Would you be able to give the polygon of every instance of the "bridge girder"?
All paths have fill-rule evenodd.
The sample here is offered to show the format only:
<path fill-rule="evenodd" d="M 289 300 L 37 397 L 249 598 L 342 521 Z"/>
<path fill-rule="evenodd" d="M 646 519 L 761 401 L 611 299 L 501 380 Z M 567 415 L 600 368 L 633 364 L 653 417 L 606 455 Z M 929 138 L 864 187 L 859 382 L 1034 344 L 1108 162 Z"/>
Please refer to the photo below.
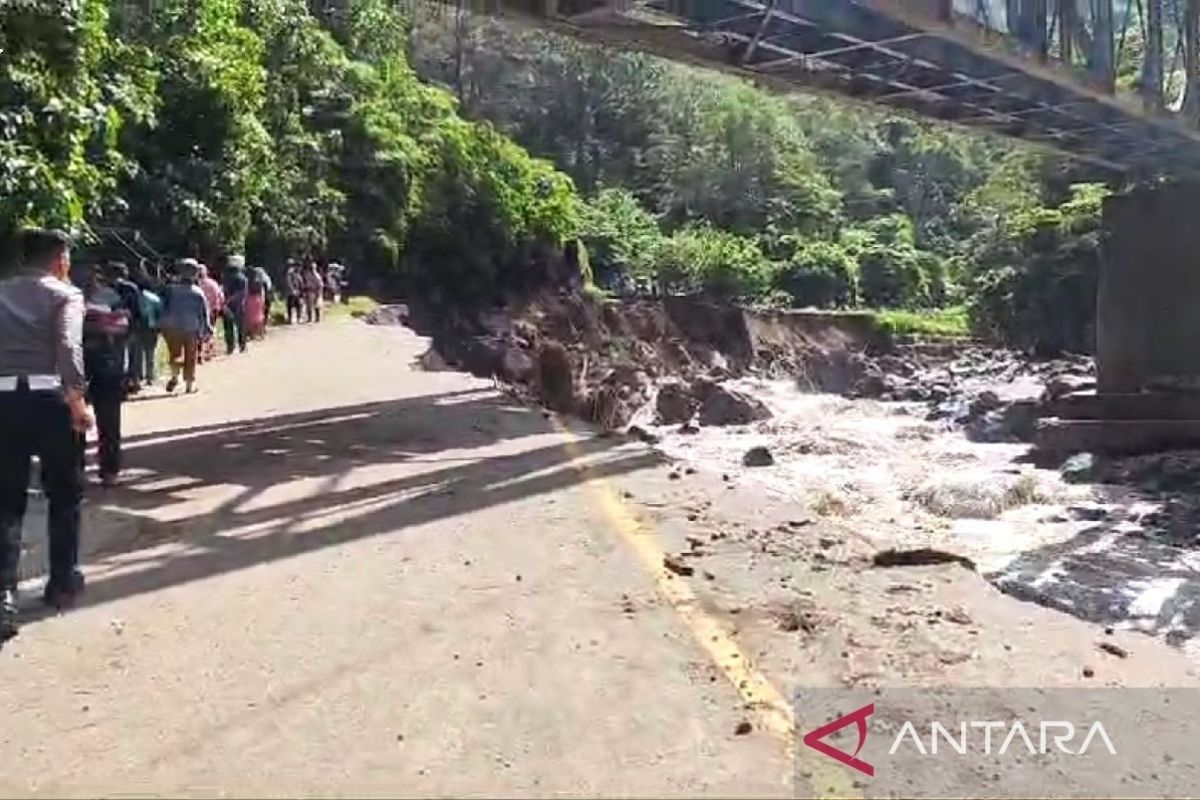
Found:
<path fill-rule="evenodd" d="M 556 0 L 449 0 L 458 3 L 495 5 L 543 17 L 559 29 L 594 40 L 738 72 L 778 89 L 800 86 L 833 91 L 869 102 L 1025 140 L 1137 178 L 1200 177 L 1200 0 Z"/>

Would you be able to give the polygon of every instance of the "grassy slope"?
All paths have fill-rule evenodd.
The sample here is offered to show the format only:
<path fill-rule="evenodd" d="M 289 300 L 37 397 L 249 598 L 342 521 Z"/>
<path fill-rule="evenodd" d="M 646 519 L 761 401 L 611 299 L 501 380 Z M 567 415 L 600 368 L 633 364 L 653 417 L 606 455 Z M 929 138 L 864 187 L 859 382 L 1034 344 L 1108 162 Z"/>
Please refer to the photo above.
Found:
<path fill-rule="evenodd" d="M 958 338 L 970 336 L 970 327 L 967 309 L 961 305 L 942 309 L 923 311 L 881 310 L 873 312 L 879 325 L 892 336 L 914 336 L 938 338 Z"/>

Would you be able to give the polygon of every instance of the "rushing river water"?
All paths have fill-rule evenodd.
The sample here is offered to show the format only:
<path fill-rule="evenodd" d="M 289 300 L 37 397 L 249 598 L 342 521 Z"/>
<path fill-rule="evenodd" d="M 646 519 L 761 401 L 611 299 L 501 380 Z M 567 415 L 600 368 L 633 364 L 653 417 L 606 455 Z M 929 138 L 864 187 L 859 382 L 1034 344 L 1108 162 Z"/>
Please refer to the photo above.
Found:
<path fill-rule="evenodd" d="M 703 428 L 697 433 L 682 433 L 675 427 L 649 425 L 650 410 L 643 411 L 638 423 L 662 436 L 659 446 L 667 455 L 702 469 L 738 474 L 739 482 L 785 499 L 808 513 L 835 522 L 878 548 L 934 547 L 970 557 L 984 576 L 1006 593 L 1107 625 L 1137 628 L 1187 647 L 1200 627 L 1200 551 L 1164 526 L 1162 506 L 1123 486 L 1066 484 L 1056 470 L 1037 469 L 1023 461 L 1028 445 L 973 442 L 950 423 L 926 421 L 926 405 L 846 399 L 836 395 L 800 393 L 790 382 L 748 380 L 734 385 L 764 400 L 774 417 L 749 426 Z M 772 466 L 744 468 L 743 455 L 754 446 L 766 446 L 775 458 Z M 1030 386 L 1000 387 L 1008 395 L 1028 393 Z"/>

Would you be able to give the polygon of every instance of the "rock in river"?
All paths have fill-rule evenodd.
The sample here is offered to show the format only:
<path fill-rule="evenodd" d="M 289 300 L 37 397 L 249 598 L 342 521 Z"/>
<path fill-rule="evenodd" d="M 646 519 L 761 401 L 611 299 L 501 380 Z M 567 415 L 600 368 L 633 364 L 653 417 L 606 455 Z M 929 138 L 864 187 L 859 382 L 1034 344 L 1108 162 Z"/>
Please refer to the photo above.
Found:
<path fill-rule="evenodd" d="M 656 401 L 656 421 L 662 425 L 686 423 L 692 418 L 700 404 L 698 400 L 688 386 L 680 381 L 669 381 L 662 384 L 659 389 Z"/>
<path fill-rule="evenodd" d="M 743 465 L 749 467 L 759 467 L 770 466 L 774 464 L 775 460 L 770 450 L 764 446 L 757 446 L 748 450 L 743 457 Z"/>
<path fill-rule="evenodd" d="M 769 418 L 772 414 L 761 401 L 745 393 L 722 386 L 712 386 L 700 407 L 699 421 L 702 425 L 715 426 L 748 424 L 755 421 Z"/>

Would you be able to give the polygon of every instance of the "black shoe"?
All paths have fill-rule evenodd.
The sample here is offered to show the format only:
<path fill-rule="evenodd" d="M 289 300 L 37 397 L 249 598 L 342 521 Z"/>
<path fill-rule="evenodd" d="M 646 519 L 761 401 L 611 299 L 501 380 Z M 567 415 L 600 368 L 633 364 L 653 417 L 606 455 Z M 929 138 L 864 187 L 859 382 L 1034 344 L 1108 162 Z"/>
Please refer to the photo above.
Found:
<path fill-rule="evenodd" d="M 0 592 L 0 644 L 16 636 L 19 629 L 18 618 L 17 595 L 15 590 L 8 589 Z"/>
<path fill-rule="evenodd" d="M 167 393 L 174 393 L 178 386 L 178 378 L 173 377 L 166 383 L 165 389 Z"/>
<path fill-rule="evenodd" d="M 60 610 L 70 608 L 74 606 L 79 596 L 83 594 L 85 586 L 85 580 L 83 574 L 78 570 L 74 570 L 66 581 L 51 580 L 46 584 L 43 594 L 43 602 L 47 605 Z"/>

